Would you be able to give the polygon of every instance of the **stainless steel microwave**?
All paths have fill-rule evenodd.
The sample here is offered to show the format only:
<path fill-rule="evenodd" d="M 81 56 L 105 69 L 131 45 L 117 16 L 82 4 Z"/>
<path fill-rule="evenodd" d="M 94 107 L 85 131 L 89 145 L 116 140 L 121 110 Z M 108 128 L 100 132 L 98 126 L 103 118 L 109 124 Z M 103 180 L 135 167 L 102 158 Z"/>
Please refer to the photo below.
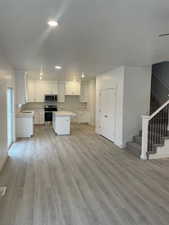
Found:
<path fill-rule="evenodd" d="M 45 102 L 57 102 L 57 95 L 45 95 Z"/>

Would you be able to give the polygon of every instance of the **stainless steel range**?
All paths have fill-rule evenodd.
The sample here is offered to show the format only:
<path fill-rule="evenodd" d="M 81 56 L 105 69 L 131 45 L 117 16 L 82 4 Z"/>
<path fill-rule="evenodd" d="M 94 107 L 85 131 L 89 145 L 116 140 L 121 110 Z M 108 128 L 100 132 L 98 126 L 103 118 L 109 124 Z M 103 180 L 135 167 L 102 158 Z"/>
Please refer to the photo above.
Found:
<path fill-rule="evenodd" d="M 54 111 L 58 111 L 57 108 L 57 106 L 55 105 L 46 105 L 44 109 L 45 117 L 45 122 L 52 122 L 53 117 L 53 113 Z"/>

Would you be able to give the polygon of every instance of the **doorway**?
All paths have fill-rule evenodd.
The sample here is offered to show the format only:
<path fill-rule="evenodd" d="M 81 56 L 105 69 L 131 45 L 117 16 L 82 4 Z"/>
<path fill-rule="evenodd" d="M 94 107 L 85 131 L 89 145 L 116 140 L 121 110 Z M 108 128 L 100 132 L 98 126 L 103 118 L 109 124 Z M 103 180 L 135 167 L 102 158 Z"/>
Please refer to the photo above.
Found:
<path fill-rule="evenodd" d="M 13 88 L 8 88 L 7 91 L 7 140 L 8 150 L 14 141 L 14 99 Z"/>
<path fill-rule="evenodd" d="M 106 138 L 114 142 L 115 140 L 115 134 L 116 116 L 116 89 L 106 89 L 101 91 L 100 99 L 101 107 L 101 134 Z"/>

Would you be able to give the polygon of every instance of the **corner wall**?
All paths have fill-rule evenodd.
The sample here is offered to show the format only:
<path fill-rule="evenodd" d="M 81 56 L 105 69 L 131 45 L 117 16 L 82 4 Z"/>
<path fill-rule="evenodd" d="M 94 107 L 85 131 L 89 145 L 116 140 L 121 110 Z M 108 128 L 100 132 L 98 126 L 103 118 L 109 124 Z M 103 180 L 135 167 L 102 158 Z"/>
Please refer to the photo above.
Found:
<path fill-rule="evenodd" d="M 123 132 L 123 142 L 124 146 L 125 146 L 127 142 L 132 141 L 133 136 L 138 135 L 138 134 L 142 127 L 142 115 L 149 115 L 150 107 L 151 82 L 151 67 L 146 66 L 148 67 L 125 67 L 124 86 L 124 104 L 123 108 L 124 112 L 123 117 L 123 123 L 124 127 Z"/>
<path fill-rule="evenodd" d="M 101 134 L 101 124 L 99 95 L 101 90 L 111 88 L 115 88 L 117 97 L 116 98 L 116 110 L 115 141 L 114 143 L 121 148 L 125 147 L 127 142 L 131 141 L 133 136 L 138 134 L 138 133 L 141 128 L 141 121 L 142 123 L 141 116 L 144 115 L 149 114 L 150 101 L 151 83 L 151 67 L 147 66 L 148 67 L 126 67 L 122 66 L 107 73 L 97 76 L 96 81 L 96 133 Z"/>

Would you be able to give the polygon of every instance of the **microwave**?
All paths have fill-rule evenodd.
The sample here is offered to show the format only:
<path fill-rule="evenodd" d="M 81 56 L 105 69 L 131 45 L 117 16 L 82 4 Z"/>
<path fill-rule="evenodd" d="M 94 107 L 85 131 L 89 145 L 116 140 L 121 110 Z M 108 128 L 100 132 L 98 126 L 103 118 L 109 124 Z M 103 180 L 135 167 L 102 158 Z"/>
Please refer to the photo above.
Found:
<path fill-rule="evenodd" d="M 57 102 L 57 95 L 45 95 L 45 102 Z"/>

